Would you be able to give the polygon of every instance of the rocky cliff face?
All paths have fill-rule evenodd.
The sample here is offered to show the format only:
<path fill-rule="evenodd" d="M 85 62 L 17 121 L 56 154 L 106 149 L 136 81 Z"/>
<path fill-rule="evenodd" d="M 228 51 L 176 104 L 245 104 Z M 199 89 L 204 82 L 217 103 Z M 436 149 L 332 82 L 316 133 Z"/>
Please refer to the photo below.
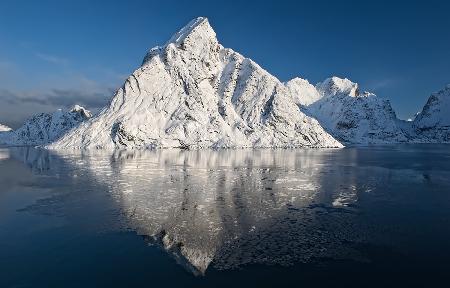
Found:
<path fill-rule="evenodd" d="M 302 113 L 295 103 L 288 88 L 253 61 L 219 44 L 215 33 L 206 18 L 197 18 L 173 36 L 164 46 L 151 49 L 145 57 L 142 66 L 132 74 L 114 96 L 109 106 L 96 117 L 78 127 L 49 147 L 56 148 L 88 147 L 117 148 L 131 147 L 136 148 L 172 147 L 185 148 L 293 147 L 341 147 L 341 144 L 325 131 L 316 120 Z"/>
<path fill-rule="evenodd" d="M 413 129 L 417 136 L 420 142 L 450 142 L 450 84 L 440 91 L 431 95 L 420 113 L 416 117 L 412 123 Z"/>

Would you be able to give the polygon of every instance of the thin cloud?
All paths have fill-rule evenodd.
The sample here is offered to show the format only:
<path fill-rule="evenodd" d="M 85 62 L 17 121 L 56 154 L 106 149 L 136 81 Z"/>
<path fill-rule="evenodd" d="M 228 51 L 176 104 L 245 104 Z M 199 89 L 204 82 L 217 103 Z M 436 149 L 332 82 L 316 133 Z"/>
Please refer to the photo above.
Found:
<path fill-rule="evenodd" d="M 39 52 L 34 52 L 35 56 L 42 60 L 56 65 L 60 65 L 64 66 L 69 64 L 69 60 L 65 58 L 57 56 Z"/>
<path fill-rule="evenodd" d="M 365 89 L 368 89 L 368 91 L 375 92 L 377 92 L 379 90 L 384 90 L 382 89 L 388 88 L 399 83 L 399 81 L 401 81 L 402 80 L 397 77 L 389 77 L 391 78 L 379 79 L 373 79 L 368 81 L 364 86 Z"/>
<path fill-rule="evenodd" d="M 102 91 L 95 91 L 91 92 L 72 89 L 51 89 L 53 90 L 43 92 L 39 91 L 24 92 L 5 90 L 0 90 L 0 100 L 12 105 L 35 104 L 46 106 L 59 107 L 69 107 L 77 104 L 82 105 L 89 109 L 95 109 L 104 107 L 108 102 L 115 90 L 111 88 L 106 88 Z"/>
<path fill-rule="evenodd" d="M 106 88 L 101 91 L 100 90 L 92 91 L 87 91 L 72 89 L 54 89 L 46 91 L 20 91 L 0 89 L 0 124 L 4 124 L 16 129 L 22 125 L 29 117 L 42 112 L 52 112 L 60 108 L 68 108 L 72 107 L 76 104 L 80 105 L 95 113 L 107 105 L 114 92 L 112 88 Z"/>

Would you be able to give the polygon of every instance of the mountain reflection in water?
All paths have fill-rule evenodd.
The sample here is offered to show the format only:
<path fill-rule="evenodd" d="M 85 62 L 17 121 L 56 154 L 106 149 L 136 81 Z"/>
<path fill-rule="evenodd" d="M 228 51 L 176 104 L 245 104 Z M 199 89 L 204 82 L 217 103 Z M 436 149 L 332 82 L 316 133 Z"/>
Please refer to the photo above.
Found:
<path fill-rule="evenodd" d="M 250 264 L 274 264 L 287 265 L 327 258 L 336 259 L 369 260 L 354 247 L 359 243 L 391 244 L 392 238 L 388 237 L 363 213 L 359 200 L 365 197 L 370 202 L 381 198 L 388 201 L 405 196 L 385 194 L 387 187 L 407 181 L 408 185 L 423 185 L 427 178 L 419 171 L 398 167 L 390 169 L 397 164 L 394 159 L 385 165 L 378 165 L 375 160 L 366 165 L 357 167 L 356 163 L 362 159 L 370 160 L 370 151 L 362 152 L 356 149 L 288 150 L 247 150 L 195 151 L 173 150 L 139 151 L 50 151 L 26 148 L 18 148 L 10 151 L 11 156 L 25 162 L 37 173 L 46 173 L 53 170 L 62 173 L 61 177 L 77 177 L 109 194 L 123 218 L 127 229 L 131 229 L 152 244 L 160 245 L 182 265 L 196 275 L 203 274 L 211 264 L 217 269 L 228 269 Z"/>

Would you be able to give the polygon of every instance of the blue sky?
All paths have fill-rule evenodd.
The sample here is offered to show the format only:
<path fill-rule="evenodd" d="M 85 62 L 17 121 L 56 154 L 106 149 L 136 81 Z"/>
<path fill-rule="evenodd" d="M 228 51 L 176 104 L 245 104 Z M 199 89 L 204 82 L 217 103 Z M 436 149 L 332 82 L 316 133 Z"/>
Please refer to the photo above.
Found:
<path fill-rule="evenodd" d="M 444 1 L 347 1 L 104 1 L 22 1 L 0 0 L 0 122 L 17 127 L 24 119 L 34 113 L 48 111 L 80 102 L 93 109 L 102 106 L 130 73 L 139 66 L 148 48 L 164 43 L 173 33 L 197 16 L 207 16 L 221 43 L 251 58 L 282 81 L 298 76 L 315 83 L 333 75 L 348 78 L 360 84 L 363 90 L 371 91 L 390 100 L 400 118 L 406 119 L 421 109 L 429 95 L 450 83 L 450 4 Z"/>

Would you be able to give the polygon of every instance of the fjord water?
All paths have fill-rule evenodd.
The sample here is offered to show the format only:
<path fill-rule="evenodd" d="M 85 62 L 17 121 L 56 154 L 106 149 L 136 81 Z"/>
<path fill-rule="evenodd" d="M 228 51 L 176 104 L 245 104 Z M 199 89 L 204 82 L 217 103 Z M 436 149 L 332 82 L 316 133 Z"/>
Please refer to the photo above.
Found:
<path fill-rule="evenodd" d="M 31 148 L 0 149 L 0 287 L 112 287 L 149 286 L 184 287 L 275 286 L 286 285 L 326 287 L 333 286 L 422 286 L 448 285 L 450 246 L 450 145 L 393 145 L 344 149 L 187 151 L 179 150 L 133 151 L 50 151 Z"/>

